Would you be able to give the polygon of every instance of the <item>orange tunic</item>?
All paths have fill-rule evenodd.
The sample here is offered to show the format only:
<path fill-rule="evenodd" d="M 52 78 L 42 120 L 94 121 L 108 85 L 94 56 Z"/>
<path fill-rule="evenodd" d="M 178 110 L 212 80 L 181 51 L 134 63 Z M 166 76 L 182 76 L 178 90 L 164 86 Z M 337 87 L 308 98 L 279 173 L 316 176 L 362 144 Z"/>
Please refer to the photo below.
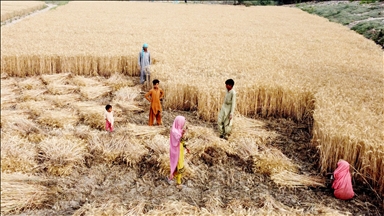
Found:
<path fill-rule="evenodd" d="M 151 107 L 149 117 L 149 125 L 152 125 L 155 118 L 156 120 L 158 125 L 160 125 L 162 124 L 161 117 L 162 108 L 161 106 L 160 99 L 162 99 L 164 95 L 164 91 L 160 88 L 154 89 L 156 88 L 154 88 L 149 91 L 149 92 L 145 94 L 145 98 L 151 103 Z"/>

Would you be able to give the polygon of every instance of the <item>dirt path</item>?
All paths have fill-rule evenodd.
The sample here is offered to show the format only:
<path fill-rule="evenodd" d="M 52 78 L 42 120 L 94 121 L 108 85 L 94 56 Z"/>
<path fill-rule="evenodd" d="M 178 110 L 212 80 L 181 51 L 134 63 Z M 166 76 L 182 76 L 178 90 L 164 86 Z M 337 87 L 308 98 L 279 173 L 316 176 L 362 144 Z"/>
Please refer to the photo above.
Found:
<path fill-rule="evenodd" d="M 46 3 L 47 7 L 41 10 L 37 10 L 37 11 L 30 13 L 32 14 L 27 15 L 17 18 L 12 18 L 1 23 L 1 26 L 10 26 L 23 20 L 27 18 L 29 18 L 37 15 L 44 12 L 48 11 L 54 7 L 58 5 L 55 4 L 47 4 Z"/>

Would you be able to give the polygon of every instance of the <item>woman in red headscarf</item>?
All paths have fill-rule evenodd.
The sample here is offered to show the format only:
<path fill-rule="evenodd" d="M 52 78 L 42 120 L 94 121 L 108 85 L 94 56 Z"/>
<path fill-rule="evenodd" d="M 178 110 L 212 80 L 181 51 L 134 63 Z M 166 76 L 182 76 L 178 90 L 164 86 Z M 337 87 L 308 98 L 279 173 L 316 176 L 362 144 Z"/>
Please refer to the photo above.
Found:
<path fill-rule="evenodd" d="M 332 188 L 334 189 L 334 194 L 336 198 L 344 200 L 348 200 L 353 198 L 354 196 L 354 192 L 352 186 L 351 176 L 350 171 L 350 166 L 348 162 L 343 160 L 339 160 L 337 169 L 335 170 L 333 174 L 334 176 L 334 180 L 332 184 Z"/>

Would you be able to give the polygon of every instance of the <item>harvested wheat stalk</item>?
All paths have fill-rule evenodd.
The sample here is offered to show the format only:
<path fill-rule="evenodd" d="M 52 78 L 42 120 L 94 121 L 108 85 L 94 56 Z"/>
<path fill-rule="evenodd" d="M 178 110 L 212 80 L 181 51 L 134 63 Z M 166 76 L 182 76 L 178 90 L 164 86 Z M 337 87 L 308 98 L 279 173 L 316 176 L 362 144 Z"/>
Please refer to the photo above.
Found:
<path fill-rule="evenodd" d="M 323 178 L 316 176 L 307 176 L 298 174 L 288 171 L 285 170 L 277 173 L 273 173 L 270 178 L 277 184 L 284 187 L 325 187 L 324 183 L 325 183 Z"/>
<path fill-rule="evenodd" d="M 9 174 L 1 172 L 1 214 L 13 213 L 17 214 L 26 209 L 37 209 L 42 208 L 48 206 L 52 202 L 54 195 L 53 191 L 49 188 L 42 185 L 47 181 L 37 176 L 30 176 L 23 174 L 17 173 Z"/>

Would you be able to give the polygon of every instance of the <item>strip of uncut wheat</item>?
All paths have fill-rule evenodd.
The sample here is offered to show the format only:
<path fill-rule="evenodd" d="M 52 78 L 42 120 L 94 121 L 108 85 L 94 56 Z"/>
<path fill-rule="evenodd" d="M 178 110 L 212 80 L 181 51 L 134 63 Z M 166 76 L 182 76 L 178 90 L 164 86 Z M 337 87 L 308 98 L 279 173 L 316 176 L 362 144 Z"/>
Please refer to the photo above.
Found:
<path fill-rule="evenodd" d="M 383 76 L 383 51 L 372 42 L 340 25 L 331 23 L 325 19 L 307 14 L 297 9 L 281 7 L 244 7 L 196 5 L 186 5 L 129 2 L 71 2 L 65 6 L 12 27 L 2 26 L 1 71 L 9 75 L 18 76 L 49 73 L 71 72 L 76 75 L 98 75 L 109 76 L 116 72 L 131 75 L 139 75 L 136 69 L 138 53 L 142 43 L 146 42 L 156 63 L 151 68 L 153 78 L 159 78 L 166 93 L 165 107 L 186 110 L 197 110 L 200 117 L 206 120 L 216 121 L 225 90 L 224 81 L 229 78 L 234 78 L 239 97 L 237 108 L 240 114 L 290 118 L 313 125 L 314 143 L 321 151 L 322 172 L 334 170 L 338 159 L 345 158 L 365 176 L 371 178 L 377 190 L 384 191 L 382 140 L 384 91 Z M 96 14 L 109 14 L 103 18 Z M 27 31 L 28 43 L 24 40 Z M 151 31 L 139 31 L 147 28 Z"/>
<path fill-rule="evenodd" d="M 1 1 L 1 22 L 5 21 L 14 17 L 22 16 L 34 11 L 39 10 L 45 7 L 45 3 L 40 1 Z"/>

